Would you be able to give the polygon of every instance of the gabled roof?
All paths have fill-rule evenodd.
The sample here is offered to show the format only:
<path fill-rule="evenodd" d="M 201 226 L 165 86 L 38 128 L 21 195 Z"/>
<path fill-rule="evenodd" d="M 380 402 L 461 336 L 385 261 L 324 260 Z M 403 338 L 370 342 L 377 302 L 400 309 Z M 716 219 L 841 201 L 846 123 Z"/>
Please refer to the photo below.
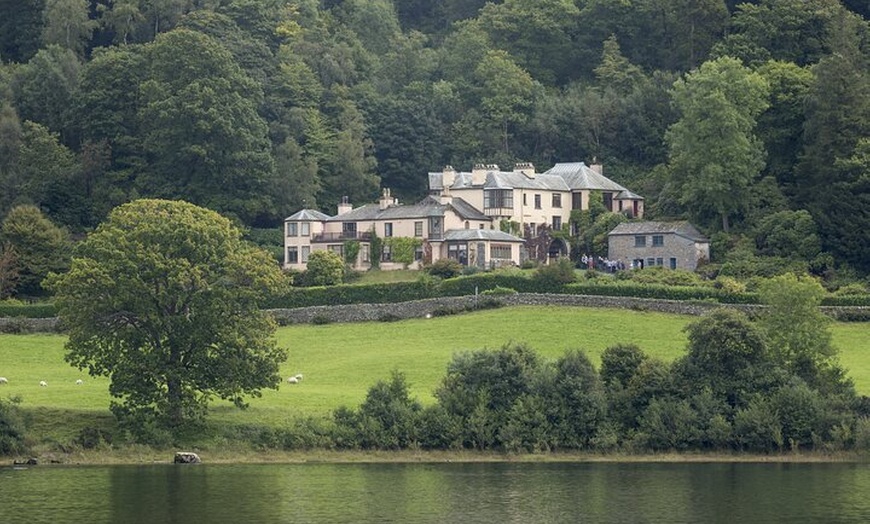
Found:
<path fill-rule="evenodd" d="M 615 200 L 644 200 L 644 198 L 631 191 L 626 189 L 620 192 L 615 198 Z"/>
<path fill-rule="evenodd" d="M 451 203 L 447 205 L 452 208 L 462 219 L 469 220 L 491 220 L 491 218 L 463 199 L 458 197 L 453 197 Z"/>
<path fill-rule="evenodd" d="M 433 196 L 428 196 L 416 204 L 408 205 L 394 205 L 381 209 L 379 204 L 368 204 L 339 215 L 325 218 L 329 222 L 341 222 L 413 219 L 433 217 L 442 217 L 449 208 L 462 218 L 468 220 L 485 220 L 489 221 L 492 219 L 461 198 L 454 197 L 450 204 L 442 204 L 438 198 Z"/>
<path fill-rule="evenodd" d="M 444 241 L 464 241 L 485 240 L 502 242 L 525 243 L 524 239 L 515 236 L 498 230 L 486 229 L 452 229 L 445 232 Z"/>
<path fill-rule="evenodd" d="M 589 167 L 584 162 L 576 162 L 574 163 L 557 163 L 550 169 L 542 174 L 547 175 L 559 176 L 564 179 L 567 185 L 573 190 L 591 190 L 622 191 L 627 189 L 611 180 Z"/>
<path fill-rule="evenodd" d="M 450 189 L 466 189 L 474 187 L 482 187 L 486 189 L 535 189 L 556 191 L 599 190 L 619 192 L 626 191 L 626 188 L 602 175 L 582 162 L 573 163 L 559 163 L 549 170 L 543 173 L 538 173 L 533 177 L 529 177 L 520 172 L 492 170 L 486 172 L 484 184 L 475 186 L 472 181 L 472 174 L 467 172 L 456 172 Z M 440 191 L 444 189 L 443 179 L 443 172 L 428 172 L 429 186 L 430 191 Z M 642 199 L 636 194 L 629 192 L 622 199 Z"/>
<path fill-rule="evenodd" d="M 661 234 L 675 234 L 693 241 L 702 243 L 709 242 L 693 225 L 686 221 L 665 222 L 651 221 L 645 221 L 641 222 L 625 222 L 616 226 L 608 235 L 638 235 Z"/>
<path fill-rule="evenodd" d="M 309 209 L 303 209 L 285 219 L 285 221 L 324 221 L 331 217 L 328 215 L 317 210 Z"/>

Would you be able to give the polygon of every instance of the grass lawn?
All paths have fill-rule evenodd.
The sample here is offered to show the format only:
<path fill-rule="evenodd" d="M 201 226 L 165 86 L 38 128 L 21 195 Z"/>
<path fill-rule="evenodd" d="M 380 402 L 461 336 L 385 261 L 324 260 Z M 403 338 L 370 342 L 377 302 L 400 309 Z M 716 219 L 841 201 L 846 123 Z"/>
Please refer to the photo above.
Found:
<path fill-rule="evenodd" d="M 518 307 L 477 312 L 463 315 L 387 323 L 371 323 L 291 326 L 278 329 L 278 342 L 289 350 L 289 358 L 282 368 L 283 377 L 303 372 L 305 379 L 297 385 L 283 383 L 278 391 L 267 390 L 260 399 L 251 399 L 251 408 L 244 412 L 222 403 L 213 404 L 211 420 L 231 424 L 262 423 L 280 425 L 299 415 L 321 415 L 340 405 L 358 406 L 371 385 L 397 369 L 406 374 L 414 396 L 428 404 L 454 352 L 498 347 L 509 342 L 525 342 L 546 358 L 555 358 L 571 347 L 585 350 L 597 365 L 603 349 L 617 343 L 636 343 L 648 354 L 670 361 L 684 353 L 686 341 L 682 328 L 695 317 L 626 310 L 561 307 Z M 0 375 L 9 378 L 0 395 L 21 395 L 24 407 L 32 411 L 48 433 L 63 431 L 64 421 L 73 422 L 81 415 L 108 417 L 108 379 L 89 377 L 63 362 L 64 337 L 57 335 L 0 335 Z M 833 324 L 834 341 L 841 351 L 841 360 L 861 393 L 870 394 L 870 323 Z M 39 380 L 48 381 L 48 387 L 38 387 Z M 81 377 L 83 385 L 74 384 Z M 56 410 L 67 410 L 66 416 Z"/>

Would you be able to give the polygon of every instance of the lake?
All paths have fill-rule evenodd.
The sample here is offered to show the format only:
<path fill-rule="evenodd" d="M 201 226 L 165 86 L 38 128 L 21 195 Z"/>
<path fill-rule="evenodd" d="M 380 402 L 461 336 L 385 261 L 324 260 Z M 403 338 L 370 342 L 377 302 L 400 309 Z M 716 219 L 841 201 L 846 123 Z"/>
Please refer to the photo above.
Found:
<path fill-rule="evenodd" d="M 0 523 L 235 523 L 538 523 L 754 523 L 783 522 L 870 523 L 870 464 L 722 463 L 472 463 L 392 464 L 356 464 L 75 466 L 0 467 Z"/>

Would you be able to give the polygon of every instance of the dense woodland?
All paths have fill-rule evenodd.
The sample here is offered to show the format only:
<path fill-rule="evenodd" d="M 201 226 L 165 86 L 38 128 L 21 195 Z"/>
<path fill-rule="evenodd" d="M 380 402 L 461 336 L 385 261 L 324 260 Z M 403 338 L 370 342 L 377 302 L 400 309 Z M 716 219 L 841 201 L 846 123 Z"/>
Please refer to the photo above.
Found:
<path fill-rule="evenodd" d="M 304 206 L 329 211 L 344 194 L 357 204 L 372 201 L 384 186 L 407 202 L 426 194 L 427 174 L 449 164 L 464 170 L 479 162 L 510 168 L 514 162 L 533 162 L 540 171 L 561 161 L 600 161 L 608 176 L 646 197 L 647 219 L 689 218 L 713 238 L 713 263 L 739 277 L 802 269 L 826 278 L 832 286 L 870 273 L 870 6 L 866 0 L 535 0 L 319 0 L 0 0 L 0 218 L 0 297 L 14 266 L 18 294 L 38 292 L 37 276 L 60 268 L 21 266 L 34 250 L 57 254 L 65 236 L 46 226 L 34 241 L 33 225 L 46 220 L 72 234 L 88 233 L 117 205 L 140 197 L 183 199 L 215 210 L 252 229 L 278 228 L 282 218 Z M 595 230 L 594 217 L 577 217 L 583 235 Z"/>

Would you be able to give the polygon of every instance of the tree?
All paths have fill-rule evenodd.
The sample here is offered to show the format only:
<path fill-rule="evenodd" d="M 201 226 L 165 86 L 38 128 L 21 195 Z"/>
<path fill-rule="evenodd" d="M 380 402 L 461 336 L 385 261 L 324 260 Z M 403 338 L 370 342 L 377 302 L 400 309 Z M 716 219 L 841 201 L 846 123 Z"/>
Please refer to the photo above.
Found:
<path fill-rule="evenodd" d="M 681 114 L 681 119 L 671 126 L 666 134 L 673 180 L 678 189 L 679 200 L 690 212 L 695 220 L 706 221 L 711 211 L 720 219 L 722 230 L 728 231 L 731 218 L 740 212 L 748 196 L 748 192 L 764 165 L 764 152 L 761 141 L 754 135 L 756 119 L 767 106 L 768 85 L 761 76 L 748 70 L 736 59 L 725 57 L 703 64 L 700 68 L 675 83 L 673 92 L 674 102 Z"/>
<path fill-rule="evenodd" d="M 686 357 L 677 362 L 676 368 L 685 390 L 695 392 L 699 383 L 708 386 L 715 399 L 725 401 L 731 408 L 744 408 L 755 394 L 768 392 L 773 386 L 769 383 L 778 375 L 772 371 L 774 361 L 771 357 L 762 332 L 741 312 L 722 308 L 714 311 L 702 318 L 689 324 L 685 329 L 689 340 Z"/>
<path fill-rule="evenodd" d="M 0 226 L 0 245 L 4 246 L 3 252 L 13 252 L 17 279 L 15 295 L 37 296 L 45 294 L 41 283 L 49 273 L 64 271 L 69 265 L 69 244 L 66 233 L 55 225 L 34 205 L 21 205 L 10 210 Z"/>
<path fill-rule="evenodd" d="M 43 30 L 43 42 L 47 45 L 56 44 L 73 51 L 81 57 L 84 53 L 85 48 L 90 39 L 97 22 L 89 18 L 90 2 L 86 0 L 47 0 L 44 13 L 46 24 Z"/>
<path fill-rule="evenodd" d="M 320 286 L 336 285 L 342 282 L 344 274 L 344 262 L 339 254 L 332 251 L 321 250 L 312 252 L 308 258 L 306 279 L 311 285 Z"/>
<path fill-rule="evenodd" d="M 274 167 L 266 123 L 256 111 L 263 94 L 258 85 L 245 75 L 228 51 L 216 39 L 185 29 L 179 29 L 159 36 L 145 51 L 148 62 L 146 78 L 140 87 L 143 96 L 138 116 L 149 167 L 137 179 L 137 185 L 142 194 L 168 198 L 183 198 L 218 211 L 234 214 L 248 224 L 274 218 L 276 212 L 271 196 Z"/>
<path fill-rule="evenodd" d="M 49 278 L 60 314 L 69 330 L 66 360 L 78 369 L 87 369 L 92 376 L 109 376 L 112 410 L 121 421 L 134 427 L 155 423 L 173 430 L 203 417 L 210 399 L 216 396 L 245 408 L 244 396 L 259 397 L 263 388 L 276 388 L 280 382 L 277 366 L 286 359 L 286 352 L 275 345 L 275 322 L 259 308 L 261 301 L 283 288 L 284 278 L 269 254 L 242 242 L 241 232 L 221 215 L 185 202 L 158 200 L 138 200 L 115 208 L 104 223 L 76 248 L 69 272 Z"/>
<path fill-rule="evenodd" d="M 832 341 L 832 336 L 829 329 L 831 319 L 822 313 L 818 307 L 825 292 L 823 287 L 812 277 L 800 277 L 790 273 L 769 279 L 762 284 L 759 291 L 762 301 L 768 308 L 759 322 L 765 333 L 771 349 L 783 367 L 802 378 L 812 387 L 825 386 L 823 377 L 836 366 L 837 351 Z"/>

